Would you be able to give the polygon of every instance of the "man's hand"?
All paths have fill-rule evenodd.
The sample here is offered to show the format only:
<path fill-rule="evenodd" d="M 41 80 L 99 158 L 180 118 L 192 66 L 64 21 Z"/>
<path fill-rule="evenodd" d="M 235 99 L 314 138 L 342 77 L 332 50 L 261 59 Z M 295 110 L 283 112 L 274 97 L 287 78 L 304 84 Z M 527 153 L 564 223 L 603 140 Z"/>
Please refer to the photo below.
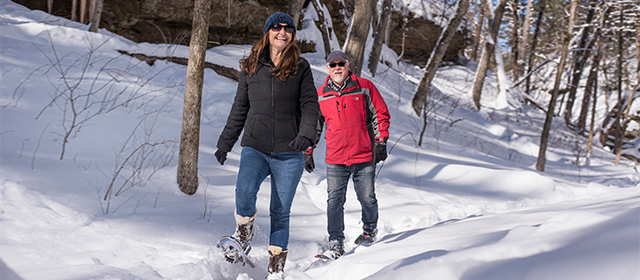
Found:
<path fill-rule="evenodd" d="M 289 144 L 290 147 L 297 151 L 303 151 L 307 149 L 311 146 L 311 140 L 303 136 L 298 136 L 292 140 Z"/>
<path fill-rule="evenodd" d="M 381 161 L 382 161 L 386 160 L 387 156 L 386 145 L 386 139 L 381 139 L 380 141 L 376 141 L 374 144 L 373 149 L 373 159 L 375 165 Z"/>
<path fill-rule="evenodd" d="M 223 165 L 227 158 L 227 152 L 224 152 L 220 150 L 217 150 L 214 154 L 218 162 L 222 165 Z"/>

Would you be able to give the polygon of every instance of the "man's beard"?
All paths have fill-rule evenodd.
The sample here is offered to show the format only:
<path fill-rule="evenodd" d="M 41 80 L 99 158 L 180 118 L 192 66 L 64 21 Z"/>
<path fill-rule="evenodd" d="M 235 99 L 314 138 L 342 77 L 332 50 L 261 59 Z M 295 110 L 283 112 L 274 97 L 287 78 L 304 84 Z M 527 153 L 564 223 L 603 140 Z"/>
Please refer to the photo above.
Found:
<path fill-rule="evenodd" d="M 346 76 L 336 76 L 333 80 L 335 81 L 333 82 L 340 84 L 345 80 Z"/>

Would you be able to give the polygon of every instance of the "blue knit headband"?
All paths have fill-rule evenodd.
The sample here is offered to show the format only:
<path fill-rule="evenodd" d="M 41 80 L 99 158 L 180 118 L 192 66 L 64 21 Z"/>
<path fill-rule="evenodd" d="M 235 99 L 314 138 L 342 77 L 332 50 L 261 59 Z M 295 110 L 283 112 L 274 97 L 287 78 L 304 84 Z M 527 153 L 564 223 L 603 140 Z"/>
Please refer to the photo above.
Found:
<path fill-rule="evenodd" d="M 284 23 L 293 27 L 294 32 L 295 34 L 296 27 L 295 29 L 295 24 L 292 18 L 288 15 L 284 13 L 280 12 L 277 12 L 269 16 L 265 23 L 264 30 L 263 34 L 266 34 L 271 27 L 276 24 Z"/>

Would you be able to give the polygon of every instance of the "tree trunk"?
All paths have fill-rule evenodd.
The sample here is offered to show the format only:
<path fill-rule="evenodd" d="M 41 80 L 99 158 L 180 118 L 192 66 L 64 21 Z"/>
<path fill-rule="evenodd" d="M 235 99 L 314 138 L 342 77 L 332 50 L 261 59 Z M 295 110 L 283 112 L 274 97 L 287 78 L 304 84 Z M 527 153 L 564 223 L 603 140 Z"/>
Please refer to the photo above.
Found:
<path fill-rule="evenodd" d="M 566 60 L 569 44 L 573 28 L 573 23 L 575 16 L 576 9 L 578 4 L 578 0 L 572 0 L 570 10 L 568 27 L 564 35 L 560 59 L 554 85 L 551 96 L 541 137 L 541 141 L 536 166 L 537 171 L 544 171 L 546 162 L 546 153 L 551 126 L 554 113 L 554 109 L 558 94 L 562 76 Z"/>
<path fill-rule="evenodd" d="M 100 20 L 103 6 L 103 0 L 95 0 L 95 6 L 92 12 L 93 17 L 92 15 L 91 23 L 89 29 L 90 32 L 97 32 L 99 27 Z"/>
<path fill-rule="evenodd" d="M 478 18 L 479 18 L 476 26 L 475 33 L 471 49 L 471 60 L 476 61 L 477 61 L 478 55 L 478 50 L 481 40 L 483 37 L 483 30 L 485 20 L 485 16 L 484 9 L 479 9 L 478 12 L 479 13 Z"/>
<path fill-rule="evenodd" d="M 517 64 L 518 77 L 522 74 L 524 69 L 526 58 L 527 51 L 527 47 L 529 44 L 528 39 L 529 41 L 529 31 L 530 27 L 531 19 L 533 15 L 533 0 L 527 0 L 526 14 L 524 20 L 521 34 L 522 37 L 518 45 L 519 49 L 518 53 L 519 53 L 519 60 L 514 62 Z"/>
<path fill-rule="evenodd" d="M 569 91 L 567 95 L 567 102 L 565 106 L 565 113 L 564 118 L 567 125 L 571 124 L 572 113 L 577 91 L 587 60 L 591 54 L 590 50 L 593 46 L 595 40 L 592 39 L 587 45 L 587 40 L 590 35 L 591 29 L 591 24 L 595 11 L 595 3 L 592 3 L 587 14 L 584 27 L 583 26 L 575 56 L 574 62 L 572 67 L 573 71 L 570 83 L 569 84 Z"/>
<path fill-rule="evenodd" d="M 87 4 L 87 0 L 80 0 L 80 17 L 79 22 L 84 24 L 85 22 L 86 15 L 87 11 L 86 10 Z"/>
<path fill-rule="evenodd" d="M 620 108 L 617 113 L 616 120 L 615 150 L 616 154 L 615 165 L 619 165 L 620 158 L 621 154 L 622 145 L 623 129 L 621 122 L 623 106 L 622 99 L 622 80 L 623 72 L 622 74 L 623 66 L 623 45 L 624 11 L 624 5 L 620 5 L 620 25 L 618 33 L 618 66 L 617 77 L 618 97 Z M 628 103 L 631 104 L 631 98 Z"/>
<path fill-rule="evenodd" d="M 594 133 L 595 129 L 595 121 L 596 113 L 597 97 L 598 83 L 598 79 L 594 79 L 592 89 L 593 87 L 593 91 L 590 97 L 593 99 L 591 107 L 591 116 L 589 132 L 588 142 L 586 154 L 587 159 L 589 160 L 593 144 Z M 596 66 L 593 71 L 596 78 L 598 74 L 598 67 Z M 598 53 L 597 57 L 600 58 L 600 53 Z"/>
<path fill-rule="evenodd" d="M 189 59 L 187 69 L 181 136 L 179 155 L 179 162 L 177 174 L 177 180 L 180 190 L 187 194 L 191 195 L 195 193 L 198 187 L 198 162 L 201 107 L 201 98 L 202 94 L 204 70 L 209 24 L 209 15 L 211 7 L 211 0 L 195 0 L 193 14 L 193 20 L 189 51 Z"/>
<path fill-rule="evenodd" d="M 520 60 L 519 45 L 520 44 L 518 31 L 519 27 L 518 0 L 511 0 L 511 4 L 513 12 L 512 44 L 512 61 L 511 65 L 513 77 L 513 80 L 517 80 L 519 76 L 519 67 L 517 62 Z"/>
<path fill-rule="evenodd" d="M 495 44 L 499 30 L 507 0 L 500 0 L 493 15 L 490 19 L 489 39 L 488 38 L 479 63 L 472 90 L 472 95 L 474 103 L 479 111 L 481 108 L 480 100 L 483 86 L 490 60 L 494 52 Z M 490 7 L 491 3 L 487 1 L 487 7 Z"/>
<path fill-rule="evenodd" d="M 412 106 L 416 114 L 420 116 L 423 108 L 427 99 L 427 95 L 429 94 L 429 88 L 433 79 L 434 78 L 438 67 L 457 29 L 468 9 L 469 5 L 469 0 L 459 0 L 457 4 L 456 13 L 442 32 L 436 44 L 426 65 L 426 70 L 425 74 L 421 80 L 412 101 Z"/>
<path fill-rule="evenodd" d="M 533 67 L 533 60 L 539 34 L 541 29 L 542 19 L 543 18 L 546 4 L 546 0 L 540 0 L 540 10 L 538 14 L 538 17 L 536 21 L 536 28 L 534 32 L 532 40 L 531 47 L 527 53 L 528 54 L 527 73 L 531 71 Z M 525 90 L 526 95 L 530 95 L 530 87 L 531 75 L 527 75 Z"/>
<path fill-rule="evenodd" d="M 292 17 L 296 26 L 301 28 L 301 14 L 304 7 L 305 0 L 292 0 L 289 5 L 289 13 Z"/>
<path fill-rule="evenodd" d="M 368 66 L 371 75 L 375 77 L 383 43 L 390 18 L 391 14 L 391 0 L 384 0 L 382 10 L 381 18 L 379 23 L 375 31 L 374 36 L 374 40 Z"/>
<path fill-rule="evenodd" d="M 371 24 L 371 20 L 375 2 L 372 0 L 355 0 L 356 5 L 352 22 L 350 27 L 351 29 L 346 43 L 345 52 L 349 61 L 350 69 L 356 76 L 360 76 L 362 68 L 366 43 L 368 38 L 368 34 Z"/>
<path fill-rule="evenodd" d="M 73 21 L 77 21 L 77 0 L 72 0 L 71 15 L 70 20 Z"/>
<path fill-rule="evenodd" d="M 52 14 L 53 10 L 52 12 L 53 6 L 53 0 L 47 0 L 47 7 L 48 11 L 46 11 L 50 14 Z"/>
<path fill-rule="evenodd" d="M 316 1 L 318 0 L 310 0 L 313 6 L 317 13 L 319 20 L 315 22 L 315 23 L 317 27 L 321 32 L 323 37 L 323 43 L 325 54 L 325 59 L 331 51 L 332 51 L 330 43 L 330 35 L 328 31 L 328 27 L 326 25 L 327 18 L 325 17 L 324 12 L 321 5 Z"/>
<path fill-rule="evenodd" d="M 591 99 L 590 93 L 598 90 L 593 88 L 593 87 L 597 78 L 599 64 L 602 54 L 603 39 L 601 35 L 609 10 L 609 6 L 602 2 L 598 9 L 600 12 L 599 24 L 594 33 L 592 40 L 596 46 L 595 47 L 595 53 L 591 69 L 586 82 L 585 94 L 584 94 L 579 117 L 576 126 L 579 132 L 584 132 L 586 128 L 587 116 L 588 115 L 589 103 Z"/>

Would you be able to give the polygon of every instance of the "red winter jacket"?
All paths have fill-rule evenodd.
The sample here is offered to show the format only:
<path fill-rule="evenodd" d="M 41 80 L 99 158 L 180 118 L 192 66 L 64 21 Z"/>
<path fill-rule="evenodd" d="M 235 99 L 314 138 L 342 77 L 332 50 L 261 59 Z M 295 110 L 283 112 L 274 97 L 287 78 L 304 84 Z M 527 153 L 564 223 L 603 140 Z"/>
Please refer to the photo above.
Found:
<path fill-rule="evenodd" d="M 321 113 L 319 129 L 315 143 L 319 140 L 323 124 L 326 124 L 325 136 L 327 149 L 326 154 L 326 164 L 343 164 L 348 166 L 373 160 L 372 151 L 373 143 L 386 141 L 389 136 L 390 115 L 387 107 L 381 95 L 372 82 L 366 79 L 357 77 L 351 71 L 341 92 L 336 91 L 335 86 L 328 76 L 324 85 L 317 90 Z"/>

